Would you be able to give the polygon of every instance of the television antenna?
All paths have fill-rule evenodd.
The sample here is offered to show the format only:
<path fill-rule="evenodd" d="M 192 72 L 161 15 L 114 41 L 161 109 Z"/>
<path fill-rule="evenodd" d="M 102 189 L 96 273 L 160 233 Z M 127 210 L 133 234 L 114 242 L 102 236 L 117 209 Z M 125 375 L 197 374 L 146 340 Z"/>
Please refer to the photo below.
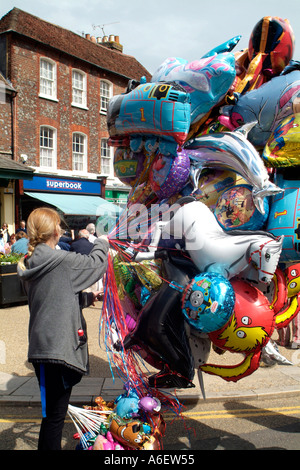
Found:
<path fill-rule="evenodd" d="M 106 24 L 95 25 L 93 24 L 92 26 L 94 31 L 96 28 L 100 28 L 102 31 L 103 36 L 106 36 L 104 29 L 104 26 L 106 26 L 114 24 L 121 23 L 118 21 L 116 22 L 114 22 Z"/>

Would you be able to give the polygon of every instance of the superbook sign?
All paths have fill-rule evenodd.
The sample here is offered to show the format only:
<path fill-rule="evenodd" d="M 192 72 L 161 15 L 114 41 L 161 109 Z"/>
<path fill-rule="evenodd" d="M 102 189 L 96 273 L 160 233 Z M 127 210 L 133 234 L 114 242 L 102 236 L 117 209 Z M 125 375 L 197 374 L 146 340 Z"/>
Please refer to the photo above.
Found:
<path fill-rule="evenodd" d="M 32 180 L 23 180 L 23 190 L 53 192 L 77 194 L 90 194 L 101 195 L 101 181 L 90 181 L 78 179 L 60 178 L 54 178 L 50 176 L 34 176 Z"/>

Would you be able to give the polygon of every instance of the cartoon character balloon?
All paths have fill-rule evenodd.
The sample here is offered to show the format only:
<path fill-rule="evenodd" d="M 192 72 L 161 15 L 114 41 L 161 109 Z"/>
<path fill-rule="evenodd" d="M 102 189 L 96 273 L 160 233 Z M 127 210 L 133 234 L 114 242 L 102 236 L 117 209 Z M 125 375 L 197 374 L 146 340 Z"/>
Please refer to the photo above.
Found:
<path fill-rule="evenodd" d="M 223 193 L 218 200 L 214 212 L 216 218 L 220 225 L 226 232 L 234 229 L 251 230 L 259 230 L 264 226 L 269 214 L 269 203 L 267 198 L 264 199 L 264 214 L 261 214 L 255 207 L 252 196 L 252 188 L 248 185 L 236 185 Z"/>
<path fill-rule="evenodd" d="M 281 172 L 276 174 L 276 182 L 284 189 L 284 193 L 275 196 L 270 207 L 270 212 L 267 224 L 267 230 L 274 235 L 283 235 L 284 237 L 282 251 L 280 261 L 284 263 L 299 262 L 300 260 L 300 208 L 299 201 L 300 179 L 297 179 L 297 172 L 295 172 L 294 168 L 281 169 Z"/>
<path fill-rule="evenodd" d="M 150 153 L 154 151 L 158 148 L 163 154 L 176 156 L 177 146 L 183 144 L 187 137 L 190 126 L 191 118 L 191 112 L 190 95 L 181 85 L 174 83 L 142 83 L 128 93 L 114 96 L 109 103 L 107 118 L 107 124 L 110 137 L 109 144 L 118 147 L 129 147 L 134 152 L 139 152 L 143 149 Z"/>
<path fill-rule="evenodd" d="M 231 281 L 236 297 L 234 309 L 234 313 L 226 324 L 221 329 L 208 334 L 214 345 L 220 348 L 233 353 L 244 353 L 244 359 L 240 364 L 231 366 L 210 364 L 200 365 L 200 370 L 210 374 L 218 376 L 227 381 L 231 381 L 235 382 L 253 373 L 258 367 L 262 349 L 268 342 L 274 330 L 274 313 L 270 306 L 268 299 L 255 287 L 244 281 L 235 279 Z"/>
<path fill-rule="evenodd" d="M 285 305 L 281 309 L 277 309 L 277 314 L 275 320 L 275 324 L 277 329 L 283 328 L 287 326 L 291 321 L 299 313 L 300 309 L 300 263 L 299 263 L 288 266 L 285 270 L 284 273 L 286 281 L 286 298 Z"/>
<path fill-rule="evenodd" d="M 234 290 L 229 282 L 224 277 L 217 274 L 202 273 L 196 276 L 186 288 L 183 294 L 182 301 L 182 310 L 187 322 L 197 330 L 207 333 L 214 331 L 222 327 L 228 320 L 231 315 L 234 306 L 235 298 Z"/>

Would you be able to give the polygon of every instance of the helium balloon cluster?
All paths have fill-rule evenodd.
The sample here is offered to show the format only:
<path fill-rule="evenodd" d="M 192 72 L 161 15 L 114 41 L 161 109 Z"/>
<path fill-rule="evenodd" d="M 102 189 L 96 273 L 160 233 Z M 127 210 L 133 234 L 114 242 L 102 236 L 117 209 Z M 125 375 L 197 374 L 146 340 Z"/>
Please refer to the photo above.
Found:
<path fill-rule="evenodd" d="M 289 21 L 276 17 L 264 17 L 254 26 L 247 50 L 234 52 L 241 36 L 236 36 L 211 50 L 201 58 L 191 62 L 177 57 L 167 58 L 157 69 L 148 83 L 143 76 L 140 82 L 130 81 L 126 92 L 111 99 L 107 117 L 109 144 L 115 148 L 115 175 L 130 188 L 128 203 L 109 237 L 113 252 L 106 277 L 102 322 L 102 330 L 105 343 L 119 374 L 135 388 L 154 395 L 163 388 L 192 388 L 195 369 L 218 376 L 228 381 L 236 381 L 253 373 L 259 366 L 262 353 L 275 330 L 287 325 L 299 312 L 299 289 L 299 275 L 300 251 L 299 176 L 300 154 L 300 63 L 293 59 L 294 37 Z M 244 360 L 235 366 L 221 366 L 207 363 L 211 346 L 233 353 L 243 353 Z M 141 372 L 137 363 L 141 359 L 144 365 L 157 369 L 154 374 Z"/>
<path fill-rule="evenodd" d="M 162 440 L 165 430 L 165 423 L 160 412 L 161 406 L 160 401 L 149 396 L 140 397 L 135 390 L 127 389 L 124 387 L 125 391 L 112 402 L 107 402 L 101 397 L 95 397 L 95 405 L 85 406 L 82 409 L 70 406 L 68 412 L 72 420 L 77 423 L 78 432 L 73 437 L 78 440 L 77 450 L 158 450 L 162 448 Z"/>

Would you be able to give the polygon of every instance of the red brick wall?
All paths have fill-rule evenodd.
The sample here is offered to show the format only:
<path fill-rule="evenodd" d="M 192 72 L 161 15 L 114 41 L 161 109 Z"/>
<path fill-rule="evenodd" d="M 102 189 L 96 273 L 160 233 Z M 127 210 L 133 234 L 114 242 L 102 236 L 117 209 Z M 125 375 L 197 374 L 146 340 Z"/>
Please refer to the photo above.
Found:
<path fill-rule="evenodd" d="M 0 81 L 0 127 L 1 131 L 0 136 L 0 154 L 12 154 L 12 130 L 11 123 L 12 125 L 11 116 L 11 100 L 10 95 L 6 95 L 4 90 L 4 86 Z"/>
<path fill-rule="evenodd" d="M 127 81 L 116 75 L 105 72 L 92 65 L 76 59 L 25 38 L 14 38 L 10 47 L 9 68 L 9 77 L 18 94 L 16 100 L 16 126 L 15 149 L 16 161 L 22 152 L 28 155 L 27 165 L 39 166 L 39 134 L 41 125 L 48 125 L 57 129 L 57 169 L 72 170 L 71 158 L 72 152 L 72 132 L 79 131 L 87 135 L 88 147 L 88 172 L 100 173 L 100 146 L 101 138 L 108 137 L 106 122 L 106 116 L 100 115 L 100 78 L 113 82 L 113 94 L 121 94 L 127 85 Z M 54 61 L 57 67 L 57 102 L 39 97 L 40 57 L 46 57 Z M 88 110 L 78 108 L 71 106 L 72 98 L 72 68 L 78 69 L 87 74 L 87 104 Z"/>

